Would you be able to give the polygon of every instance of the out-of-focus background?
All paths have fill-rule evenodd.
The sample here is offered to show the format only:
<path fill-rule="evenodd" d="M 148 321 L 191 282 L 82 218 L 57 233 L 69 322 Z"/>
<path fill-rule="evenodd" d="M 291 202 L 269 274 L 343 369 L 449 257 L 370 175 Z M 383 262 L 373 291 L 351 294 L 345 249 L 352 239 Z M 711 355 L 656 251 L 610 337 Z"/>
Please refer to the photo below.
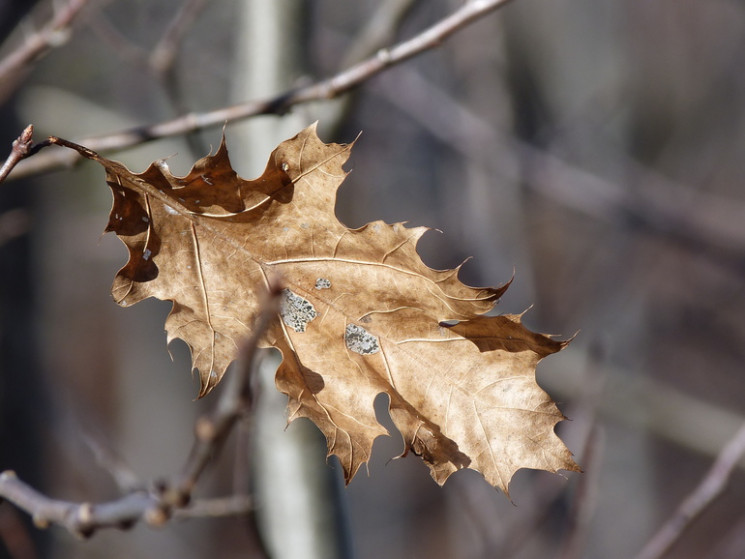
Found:
<path fill-rule="evenodd" d="M 570 419 L 557 429 L 586 472 L 564 476 L 523 470 L 512 480 L 510 501 L 471 471 L 458 472 L 440 489 L 417 457 L 390 460 L 403 450 L 398 435 L 377 440 L 371 464 L 345 489 L 314 428 L 299 421 L 284 430 L 283 403 L 261 409 L 262 419 L 248 420 L 200 487 L 200 496 L 219 496 L 250 488 L 268 547 L 278 556 L 309 516 L 330 520 L 309 537 L 332 531 L 338 540 L 325 555 L 295 551 L 293 557 L 418 558 L 632 558 L 694 488 L 745 416 L 745 4 L 731 0 L 516 0 L 460 32 L 439 47 L 371 79 L 341 99 L 296 107 L 288 114 L 226 125 L 233 166 L 247 179 L 259 175 L 273 146 L 318 119 L 324 141 L 350 142 L 362 131 L 348 167 L 352 171 L 340 191 L 337 214 L 351 228 L 379 218 L 436 228 L 419 243 L 423 260 L 434 268 L 452 268 L 471 256 L 460 277 L 470 285 L 496 285 L 516 276 L 497 310 L 514 313 L 530 308 L 523 320 L 533 330 L 576 338 L 568 349 L 539 365 L 538 379 Z M 0 464 L 56 498 L 95 502 L 117 497 L 117 487 L 94 451 L 113 450 L 145 481 L 177 472 L 189 449 L 195 417 L 214 406 L 218 391 L 198 402 L 185 347 L 178 341 L 166 352 L 163 321 L 170 305 L 152 300 L 124 310 L 112 302 L 108 286 L 127 254 L 116 238 L 102 235 L 111 201 L 100 167 L 88 163 L 0 185 Z M 332 75 L 380 47 L 411 37 L 460 7 L 462 0 L 241 0 L 90 0 L 50 53 L 1 86 L 0 158 L 27 123 L 35 124 L 37 140 L 51 134 L 76 140 L 279 93 L 290 87 Z M 83 543 L 58 528 L 39 533 L 18 510 L 0 503 L 0 557 L 262 557 L 247 518 L 177 520 L 158 531 L 141 525 L 129 532 L 106 531 Z M 725 492 L 683 535 L 667 557 L 726 559 L 745 558 L 745 477 L 740 464 Z M 221 130 L 215 128 L 112 153 L 136 172 L 160 157 L 178 174 L 219 144 Z M 4 0 L 0 2 L 0 56 L 9 54 L 70 2 Z M 309 498 L 302 483 L 288 494 L 283 466 L 310 469 L 299 478 L 321 489 Z M 273 389 L 267 380 L 260 399 L 270 403 Z M 246 433 L 252 441 L 250 465 L 244 458 Z M 381 397 L 380 420 L 390 426 Z"/>

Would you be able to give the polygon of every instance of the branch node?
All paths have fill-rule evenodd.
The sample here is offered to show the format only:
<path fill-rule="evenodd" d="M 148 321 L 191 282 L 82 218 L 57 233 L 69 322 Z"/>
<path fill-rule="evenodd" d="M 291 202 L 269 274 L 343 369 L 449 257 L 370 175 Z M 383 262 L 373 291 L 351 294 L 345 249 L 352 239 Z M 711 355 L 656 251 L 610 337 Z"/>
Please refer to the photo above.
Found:
<path fill-rule="evenodd" d="M 170 516 L 169 512 L 162 506 L 155 506 L 146 510 L 144 514 L 144 519 L 147 524 L 154 527 L 160 527 L 164 525 L 168 520 Z"/>
<path fill-rule="evenodd" d="M 84 502 L 78 507 L 77 518 L 77 522 L 82 526 L 88 525 L 92 522 L 93 518 L 93 505 L 89 502 Z"/>
<path fill-rule="evenodd" d="M 77 508 L 76 517 L 73 522 L 73 530 L 75 534 L 84 539 L 91 537 L 95 531 L 95 526 L 94 507 L 92 503 L 88 502 L 83 502 Z"/>
<path fill-rule="evenodd" d="M 389 48 L 381 48 L 376 52 L 376 57 L 382 64 L 387 65 L 392 62 L 392 57 Z"/>
<path fill-rule="evenodd" d="M 45 530 L 49 527 L 50 523 L 49 519 L 40 513 L 32 515 L 32 521 L 35 527 L 39 529 Z"/>
<path fill-rule="evenodd" d="M 189 503 L 191 499 L 189 489 L 182 487 L 177 487 L 169 486 L 167 487 L 163 487 L 160 493 L 160 502 L 162 507 L 166 507 L 169 509 L 186 507 Z"/>
<path fill-rule="evenodd" d="M 48 46 L 51 48 L 57 48 L 62 46 L 67 43 L 70 39 L 72 34 L 70 28 L 59 28 L 51 31 L 48 36 Z"/>
<path fill-rule="evenodd" d="M 28 155 L 32 145 L 32 138 L 34 129 L 33 124 L 29 124 L 23 131 L 19 137 L 12 142 L 12 146 L 13 150 L 17 151 L 22 157 L 26 157 Z"/>

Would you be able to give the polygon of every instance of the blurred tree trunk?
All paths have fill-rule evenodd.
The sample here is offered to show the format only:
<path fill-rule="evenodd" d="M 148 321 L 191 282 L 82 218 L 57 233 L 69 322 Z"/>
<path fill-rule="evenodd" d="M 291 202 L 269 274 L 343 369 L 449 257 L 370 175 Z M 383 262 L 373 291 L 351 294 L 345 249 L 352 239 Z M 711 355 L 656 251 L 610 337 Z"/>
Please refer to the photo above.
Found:
<path fill-rule="evenodd" d="M 286 397 L 276 390 L 274 378 L 279 361 L 275 355 L 265 360 L 260 372 L 259 404 L 256 411 L 253 452 L 254 492 L 258 502 L 258 518 L 270 555 L 275 559 L 331 559 L 350 556 L 340 503 L 338 471 L 329 467 L 324 459 L 326 454 L 325 443 L 319 431 L 306 420 L 295 422 L 286 430 Z M 287 89 L 306 72 L 306 41 L 307 4 L 302 0 L 246 0 L 242 3 L 233 78 L 233 100 L 237 102 L 271 95 Z M 249 177 L 258 176 L 264 169 L 269 155 L 279 142 L 293 136 L 309 123 L 301 109 L 282 118 L 268 117 L 228 128 L 231 152 L 242 156 L 233 158 L 239 174 Z"/>

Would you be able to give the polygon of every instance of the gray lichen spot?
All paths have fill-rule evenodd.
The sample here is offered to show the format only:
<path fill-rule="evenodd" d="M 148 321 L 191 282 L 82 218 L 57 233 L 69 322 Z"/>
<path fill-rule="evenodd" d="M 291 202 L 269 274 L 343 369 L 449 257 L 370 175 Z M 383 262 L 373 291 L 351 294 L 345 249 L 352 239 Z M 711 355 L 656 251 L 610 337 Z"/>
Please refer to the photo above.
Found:
<path fill-rule="evenodd" d="M 348 349 L 362 355 L 369 355 L 377 353 L 380 349 L 378 338 L 361 327 L 351 323 L 347 325 L 344 338 Z"/>
<path fill-rule="evenodd" d="M 325 278 L 318 278 L 315 283 L 315 289 L 320 290 L 325 289 L 329 289 L 331 286 L 331 282 L 329 279 Z"/>
<path fill-rule="evenodd" d="M 288 289 L 284 289 L 280 303 L 280 314 L 285 324 L 290 327 L 296 332 L 305 332 L 307 324 L 317 317 L 317 312 L 311 303 L 307 300 Z"/>
<path fill-rule="evenodd" d="M 289 165 L 287 162 L 283 162 L 281 165 L 281 167 L 282 171 L 287 172 L 289 169 Z"/>

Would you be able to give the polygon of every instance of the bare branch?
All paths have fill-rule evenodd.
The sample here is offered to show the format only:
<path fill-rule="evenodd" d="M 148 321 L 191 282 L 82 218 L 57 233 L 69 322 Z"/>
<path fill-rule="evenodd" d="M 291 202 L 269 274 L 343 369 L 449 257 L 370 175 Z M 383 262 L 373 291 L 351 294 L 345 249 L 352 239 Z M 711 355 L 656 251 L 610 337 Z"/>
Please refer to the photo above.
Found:
<path fill-rule="evenodd" d="M 17 48 L 0 61 L 0 103 L 4 100 L 17 86 L 33 62 L 38 59 L 52 49 L 61 45 L 67 40 L 72 23 L 84 7 L 88 4 L 89 0 L 70 0 L 56 11 L 51 20 L 38 31 L 31 35 Z"/>
<path fill-rule="evenodd" d="M 82 139 L 76 142 L 99 152 L 128 148 L 151 140 L 183 134 L 211 127 L 221 126 L 228 122 L 261 115 L 282 115 L 296 105 L 335 98 L 389 68 L 421 53 L 436 47 L 455 33 L 489 13 L 507 4 L 511 0 L 474 0 L 465 3 L 453 13 L 414 37 L 388 49 L 382 49 L 374 56 L 334 76 L 324 80 L 284 92 L 267 99 L 256 100 L 203 113 L 193 113 L 153 125 L 138 127 L 116 133 Z M 72 165 L 80 158 L 74 152 L 56 152 L 46 154 L 18 167 L 12 178 L 17 178 Z"/>
<path fill-rule="evenodd" d="M 33 516 L 34 522 L 40 527 L 56 524 L 81 537 L 88 537 L 98 529 L 111 527 L 125 529 L 142 520 L 152 525 L 163 525 L 179 510 L 184 510 L 178 516 L 223 516 L 227 514 L 245 514 L 250 508 L 250 500 L 244 495 L 213 501 L 199 502 L 190 507 L 191 494 L 206 466 L 219 452 L 225 439 L 251 402 L 249 378 L 254 367 L 254 357 L 260 340 L 278 313 L 278 300 L 282 289 L 275 283 L 270 287 L 270 291 L 255 322 L 252 333 L 240 350 L 239 365 L 229 379 L 212 414 L 197 420 L 193 447 L 181 473 L 169 481 L 160 483 L 150 490 L 133 490 L 116 500 L 97 504 L 68 502 L 49 498 L 22 481 L 11 470 L 0 473 L 0 500 L 5 499 Z"/>
<path fill-rule="evenodd" d="M 722 450 L 709 471 L 697 487 L 681 504 L 672 516 L 649 541 L 635 559 L 660 559 L 681 536 L 694 519 L 700 515 L 721 493 L 726 485 L 733 470 L 745 453 L 745 425 L 743 425 L 731 440 Z"/>
<path fill-rule="evenodd" d="M 93 505 L 89 503 L 75 503 L 59 500 L 50 499 L 19 479 L 13 471 L 5 471 L 0 476 L 0 496 L 31 514 L 36 525 L 41 528 L 45 528 L 51 523 L 57 524 L 66 528 L 72 533 L 82 537 L 90 536 L 98 528 L 110 527 L 127 528 L 142 517 L 158 519 L 161 515 L 157 496 L 144 492 L 131 493 L 115 501 Z"/>

